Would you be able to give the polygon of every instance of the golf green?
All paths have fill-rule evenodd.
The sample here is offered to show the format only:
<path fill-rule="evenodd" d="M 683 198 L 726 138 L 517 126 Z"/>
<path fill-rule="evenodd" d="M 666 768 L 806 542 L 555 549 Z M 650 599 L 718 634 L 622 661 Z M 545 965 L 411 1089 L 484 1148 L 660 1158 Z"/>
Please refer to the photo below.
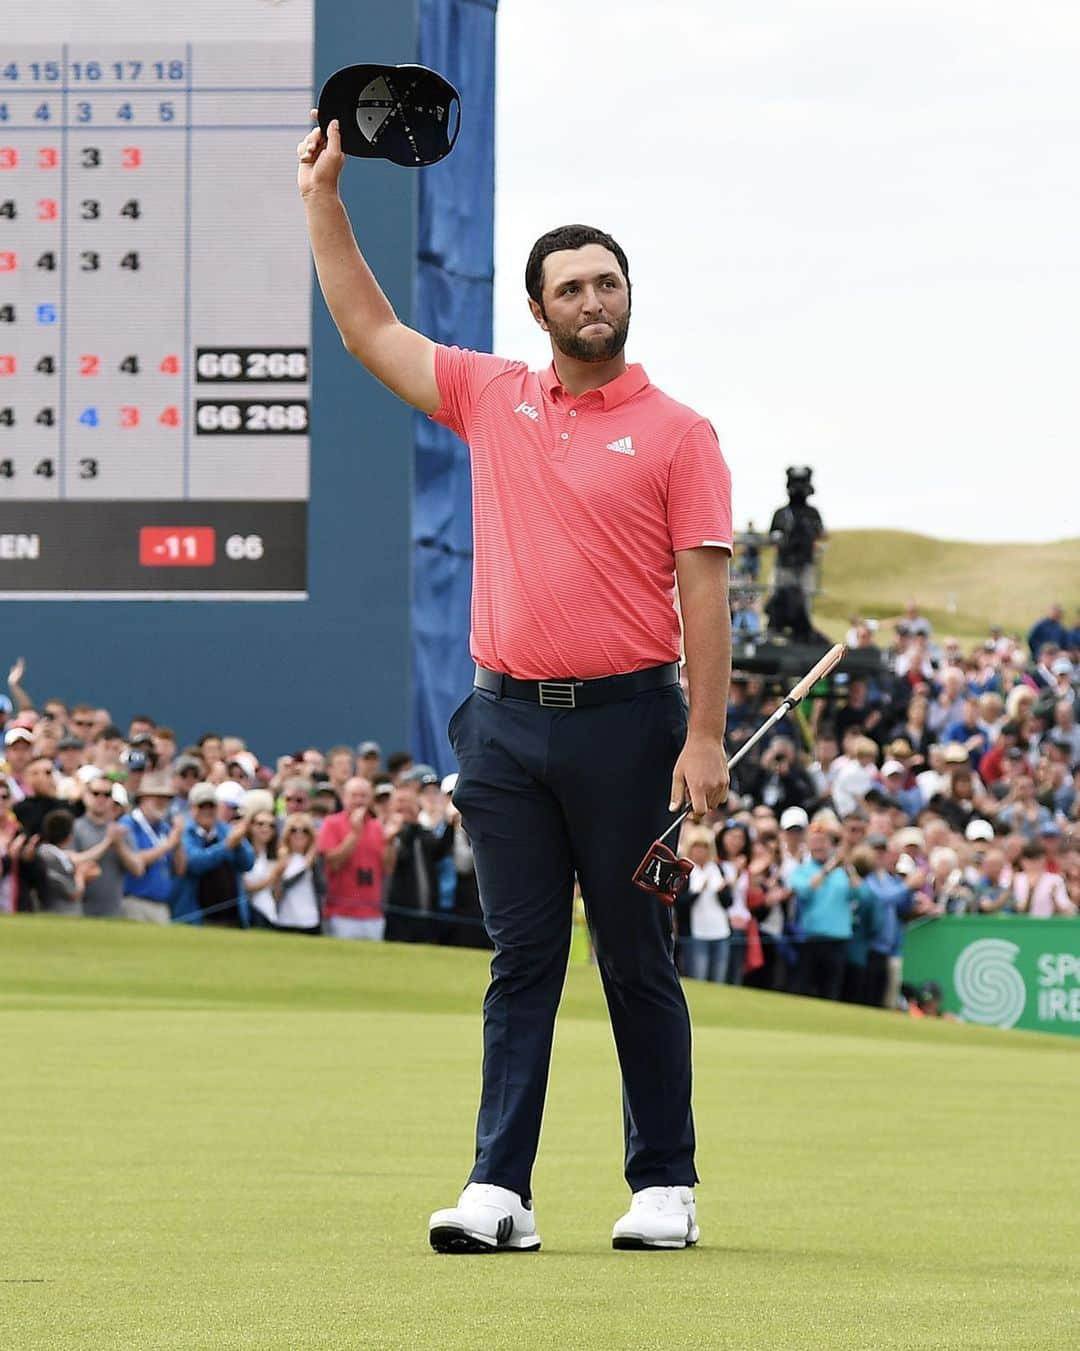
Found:
<path fill-rule="evenodd" d="M 1070 1348 L 1080 1342 L 1080 1133 L 1080 1048 L 1066 1040 L 951 1025 L 728 988 L 688 986 L 694 1017 L 702 1245 L 675 1253 L 613 1253 L 609 1227 L 625 1205 L 617 1068 L 595 970 L 571 967 L 559 1026 L 535 1192 L 541 1253 L 446 1258 L 426 1246 L 427 1213 L 454 1200 L 468 1168 L 478 1086 L 484 953 L 20 917 L 0 922 L 0 1348 L 42 1348 L 258 1348 L 558 1348 Z"/>

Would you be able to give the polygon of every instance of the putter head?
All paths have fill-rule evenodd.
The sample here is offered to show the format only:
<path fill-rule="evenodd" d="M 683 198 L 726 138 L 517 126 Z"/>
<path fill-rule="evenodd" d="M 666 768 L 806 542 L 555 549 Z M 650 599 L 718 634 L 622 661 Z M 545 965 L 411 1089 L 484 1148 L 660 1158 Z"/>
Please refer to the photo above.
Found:
<path fill-rule="evenodd" d="M 659 896 L 666 905 L 673 906 L 680 891 L 684 888 L 693 869 L 693 863 L 689 860 L 678 857 L 672 850 L 659 841 L 654 841 L 633 876 L 633 882 L 643 889 Z"/>

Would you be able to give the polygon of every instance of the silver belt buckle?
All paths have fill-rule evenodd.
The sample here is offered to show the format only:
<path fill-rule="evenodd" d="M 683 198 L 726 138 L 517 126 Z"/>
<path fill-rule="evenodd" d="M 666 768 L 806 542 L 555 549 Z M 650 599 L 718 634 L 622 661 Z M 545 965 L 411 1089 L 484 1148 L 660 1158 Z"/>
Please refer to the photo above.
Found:
<path fill-rule="evenodd" d="M 575 681 L 538 681 L 539 702 L 541 706 L 560 708 L 576 708 Z"/>

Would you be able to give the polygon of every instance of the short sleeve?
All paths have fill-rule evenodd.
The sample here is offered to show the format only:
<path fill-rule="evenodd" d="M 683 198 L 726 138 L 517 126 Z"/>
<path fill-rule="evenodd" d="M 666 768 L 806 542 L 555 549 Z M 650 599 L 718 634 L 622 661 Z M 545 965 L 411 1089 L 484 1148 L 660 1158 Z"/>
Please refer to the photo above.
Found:
<path fill-rule="evenodd" d="M 690 428 L 675 451 L 669 470 L 667 506 L 668 525 L 674 552 L 707 546 L 720 547 L 731 553 L 733 540 L 730 473 L 721 451 L 715 431 L 707 420 L 701 419 Z"/>
<path fill-rule="evenodd" d="M 496 378 L 520 364 L 507 359 L 454 346 L 437 345 L 435 351 L 435 377 L 441 400 L 439 408 L 431 415 L 432 420 L 446 426 L 466 442 L 473 413 L 485 388 Z"/>
<path fill-rule="evenodd" d="M 326 818 L 321 825 L 317 841 L 318 852 L 325 854 L 334 850 L 341 842 L 344 836 L 340 834 L 338 821 L 332 816 Z"/>

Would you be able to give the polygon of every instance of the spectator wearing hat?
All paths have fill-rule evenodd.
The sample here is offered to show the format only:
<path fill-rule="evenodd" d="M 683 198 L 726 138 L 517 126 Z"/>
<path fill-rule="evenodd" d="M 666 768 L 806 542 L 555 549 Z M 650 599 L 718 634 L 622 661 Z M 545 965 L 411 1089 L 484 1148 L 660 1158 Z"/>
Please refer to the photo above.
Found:
<path fill-rule="evenodd" d="M 247 789 L 255 786 L 258 767 L 258 762 L 256 758 L 251 752 L 242 749 L 234 752 L 226 760 L 226 771 L 228 780 L 239 784 L 242 788 Z"/>
<path fill-rule="evenodd" d="M 798 903 L 798 923 L 803 939 L 799 965 L 796 993 L 834 1000 L 840 999 L 848 943 L 852 935 L 851 904 L 853 888 L 839 850 L 839 834 L 823 823 L 814 823 L 808 832 L 809 860 L 794 870 L 791 877 L 791 886 Z"/>
<path fill-rule="evenodd" d="M 128 874 L 124 879 L 121 912 L 125 918 L 138 922 L 169 924 L 171 917 L 171 903 L 177 877 L 183 874 L 186 864 L 180 842 L 184 824 L 181 816 L 175 816 L 170 824 L 167 814 L 174 797 L 170 777 L 162 773 L 144 775 L 136 793 L 133 809 L 120 819 L 144 869 L 140 875 Z"/>
<path fill-rule="evenodd" d="M 237 779 L 227 778 L 215 786 L 215 791 L 218 819 L 227 826 L 239 819 L 248 789 Z"/>
<path fill-rule="evenodd" d="M 313 790 L 308 809 L 314 820 L 317 832 L 324 820 L 331 815 L 342 810 L 342 802 L 331 783 L 328 781 L 324 783 L 317 783 L 313 785 Z"/>
<path fill-rule="evenodd" d="M 325 931 L 331 937 L 360 940 L 381 941 L 387 925 L 383 907 L 384 878 L 392 859 L 382 823 L 373 811 L 373 788 L 367 779 L 355 776 L 344 785 L 344 805 L 342 811 L 327 816 L 320 828 L 317 842 L 324 864 L 326 892 L 323 908 Z"/>
<path fill-rule="evenodd" d="M 1043 846 L 1046 870 L 1051 873 L 1060 875 L 1064 872 L 1061 850 L 1063 836 L 1061 828 L 1054 819 L 1041 824 L 1038 831 L 1038 842 Z"/>
<path fill-rule="evenodd" d="M 355 772 L 357 776 L 364 777 L 374 784 L 382 772 L 382 752 L 379 743 L 373 740 L 367 740 L 359 744 Z"/>
<path fill-rule="evenodd" d="M 195 784 L 189 795 L 191 816 L 184 826 L 182 844 L 186 861 L 186 872 L 178 879 L 173 901 L 173 919 L 178 922 L 249 928 L 250 912 L 241 879 L 254 863 L 254 852 L 248 838 L 249 820 L 242 817 L 227 825 L 219 820 L 216 786 L 206 782 Z"/>
<path fill-rule="evenodd" d="M 173 798 L 167 814 L 169 821 L 176 817 L 187 818 L 189 811 L 189 795 L 195 784 L 201 781 L 204 773 L 204 767 L 201 760 L 193 755 L 183 754 L 174 761 L 172 768 L 172 778 Z"/>
<path fill-rule="evenodd" d="M 99 874 L 86 884 L 83 897 L 83 912 L 87 917 L 116 918 L 123 914 L 122 900 L 127 877 L 142 877 L 145 867 L 131 837 L 114 810 L 114 783 L 101 774 L 87 782 L 83 797 L 84 813 L 73 825 L 73 845 L 76 862 L 87 860 L 98 864 Z"/>
<path fill-rule="evenodd" d="M 779 826 L 781 838 L 781 876 L 784 884 L 790 886 L 790 877 L 795 868 L 809 857 L 806 845 L 806 833 L 809 823 L 809 816 L 803 807 L 789 807 L 780 815 Z"/>
<path fill-rule="evenodd" d="M 11 788 L 14 800 L 18 801 L 27 796 L 29 791 L 26 779 L 26 771 L 30 762 L 34 757 L 34 738 L 31 730 L 21 726 L 11 726 L 6 731 L 4 737 L 5 756 L 2 768 L 3 772 Z"/>

